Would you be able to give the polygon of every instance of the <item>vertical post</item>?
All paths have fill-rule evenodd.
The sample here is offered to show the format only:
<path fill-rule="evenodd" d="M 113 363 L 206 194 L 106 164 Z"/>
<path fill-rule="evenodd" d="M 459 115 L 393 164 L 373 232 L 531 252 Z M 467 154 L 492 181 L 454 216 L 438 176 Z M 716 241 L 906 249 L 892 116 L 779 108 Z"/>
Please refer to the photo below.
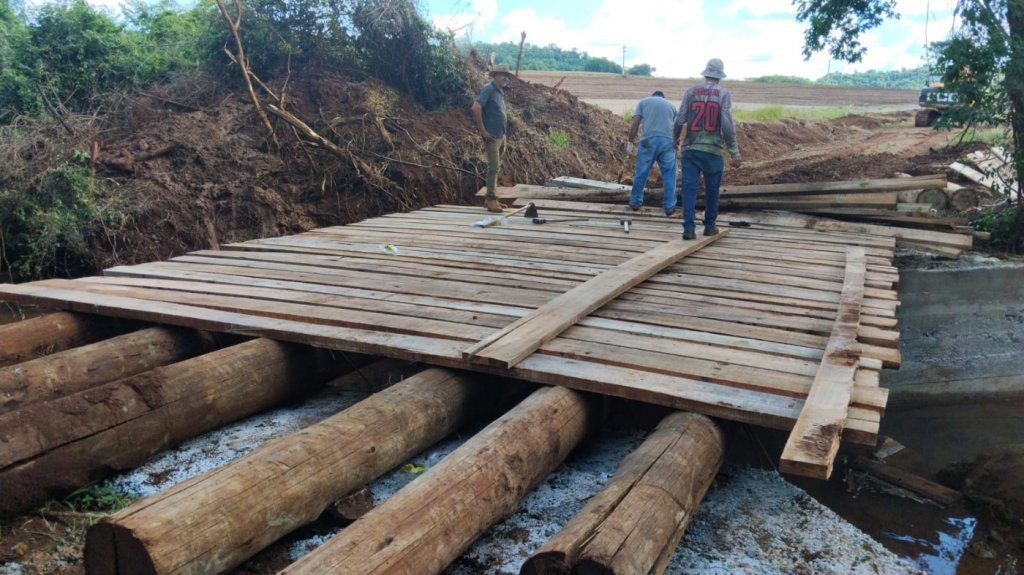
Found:
<path fill-rule="evenodd" d="M 526 32 L 522 30 L 521 35 L 521 40 L 519 46 L 515 74 L 516 77 L 519 77 L 519 75 L 524 47 L 525 40 L 526 36 Z"/>

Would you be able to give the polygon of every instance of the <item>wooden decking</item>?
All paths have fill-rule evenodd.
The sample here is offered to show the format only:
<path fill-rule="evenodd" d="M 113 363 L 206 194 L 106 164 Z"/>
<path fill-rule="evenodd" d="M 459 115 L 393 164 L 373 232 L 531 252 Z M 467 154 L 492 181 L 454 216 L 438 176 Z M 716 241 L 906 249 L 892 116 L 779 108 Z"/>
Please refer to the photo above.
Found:
<path fill-rule="evenodd" d="M 680 238 L 679 220 L 598 206 L 567 212 L 545 209 L 544 218 L 587 217 L 589 221 L 537 224 L 516 215 L 507 226 L 471 227 L 487 213 L 477 207 L 439 206 L 291 236 L 251 241 L 193 253 L 167 261 L 111 268 L 100 277 L 0 286 L 0 299 L 63 309 L 258 336 L 486 372 L 635 399 L 773 428 L 792 429 L 805 410 L 836 419 L 837 427 L 813 424 L 822 419 L 805 412 L 806 428 L 856 442 L 874 443 L 888 393 L 877 385 L 882 366 L 898 366 L 896 272 L 892 265 L 894 238 L 759 224 L 729 228 L 730 234 L 686 256 L 587 315 L 508 369 L 474 360 L 464 352 L 562 294 L 639 255 Z M 861 278 L 850 278 L 850 257 L 860 259 Z M 812 386 L 822 388 L 809 410 L 803 406 Z M 633 220 L 628 235 L 619 224 L 622 217 Z"/>

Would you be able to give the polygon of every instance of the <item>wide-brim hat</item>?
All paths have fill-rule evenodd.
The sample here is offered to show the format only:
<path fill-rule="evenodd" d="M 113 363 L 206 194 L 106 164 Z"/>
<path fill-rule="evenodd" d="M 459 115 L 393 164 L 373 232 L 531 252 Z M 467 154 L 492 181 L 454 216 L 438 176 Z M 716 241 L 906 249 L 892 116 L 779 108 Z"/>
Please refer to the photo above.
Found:
<path fill-rule="evenodd" d="M 717 58 L 711 58 L 708 62 L 701 76 L 708 78 L 721 79 L 727 78 L 724 72 L 724 64 L 722 60 Z"/>
<path fill-rule="evenodd" d="M 511 75 L 511 70 L 507 64 L 496 64 L 490 72 L 490 75 L 493 76 L 496 74 L 502 74 Z"/>

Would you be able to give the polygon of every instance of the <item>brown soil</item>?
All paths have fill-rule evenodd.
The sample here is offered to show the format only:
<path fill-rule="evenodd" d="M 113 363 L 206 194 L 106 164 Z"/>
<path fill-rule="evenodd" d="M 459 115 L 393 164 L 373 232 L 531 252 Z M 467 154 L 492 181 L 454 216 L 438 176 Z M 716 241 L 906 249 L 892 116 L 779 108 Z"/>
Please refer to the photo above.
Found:
<path fill-rule="evenodd" d="M 722 82 L 732 93 L 734 102 L 742 104 L 775 104 L 793 106 L 818 106 L 822 107 L 855 106 L 875 109 L 882 107 L 915 108 L 919 94 L 918 90 L 901 90 L 840 86 L 802 85 L 726 80 Z M 622 77 L 611 74 L 544 72 L 522 72 L 521 77 L 527 81 L 550 86 L 556 85 L 561 81 L 560 87 L 583 99 L 636 100 L 649 95 L 656 90 L 662 90 L 670 100 L 678 100 L 686 89 L 702 80 L 695 78 Z"/>

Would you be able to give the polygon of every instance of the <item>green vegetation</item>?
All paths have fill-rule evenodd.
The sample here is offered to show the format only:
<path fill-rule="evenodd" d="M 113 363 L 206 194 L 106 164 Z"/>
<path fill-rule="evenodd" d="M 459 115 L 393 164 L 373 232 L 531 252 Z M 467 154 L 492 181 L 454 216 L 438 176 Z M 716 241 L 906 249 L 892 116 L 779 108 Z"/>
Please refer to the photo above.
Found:
<path fill-rule="evenodd" d="M 123 494 L 108 486 L 93 485 L 79 489 L 67 496 L 64 500 L 65 505 L 77 512 L 117 512 L 127 507 L 137 498 Z"/>
<path fill-rule="evenodd" d="M 919 89 L 927 85 L 928 77 L 928 69 L 925 65 L 917 68 L 886 71 L 872 70 L 865 72 L 844 73 L 834 72 L 828 74 L 817 80 L 817 84 L 897 89 Z"/>
<path fill-rule="evenodd" d="M 823 107 L 819 108 L 805 107 L 787 107 L 780 105 L 767 105 L 754 108 L 738 107 L 734 106 L 732 111 L 734 119 L 738 122 L 773 122 L 789 119 L 813 121 L 821 121 L 845 116 L 851 113 L 850 108 L 838 107 Z"/>
<path fill-rule="evenodd" d="M 525 70 L 542 71 L 589 72 L 600 72 L 620 74 L 623 72 L 622 66 L 606 58 L 592 56 L 585 52 L 580 52 L 576 49 L 565 50 L 553 44 L 542 46 L 525 43 L 520 69 Z M 495 44 L 478 42 L 461 47 L 467 51 L 472 48 L 482 55 L 488 55 L 495 52 L 495 63 L 504 63 L 515 69 L 519 49 L 518 44 L 508 42 Z M 628 68 L 628 75 L 651 76 L 656 69 L 648 64 L 639 64 Z"/>
<path fill-rule="evenodd" d="M 935 128 L 942 129 L 963 126 L 1009 126 L 1004 148 L 1012 154 L 1015 181 L 1024 183 L 1024 0 L 959 0 L 956 11 L 957 21 L 948 39 L 929 47 L 937 55 L 936 68 L 941 71 L 945 89 L 956 97 L 956 102 L 944 111 Z M 860 61 L 866 49 L 858 41 L 860 34 L 877 26 L 886 19 L 896 17 L 894 0 L 796 0 L 799 21 L 807 23 L 804 51 L 805 58 L 826 48 L 833 58 L 854 62 Z M 1008 250 L 1018 253 L 1024 250 L 1024 210 L 1017 209 Z M 1018 190 L 1014 199 L 1018 207 L 1024 202 L 1024 184 Z"/>
<path fill-rule="evenodd" d="M 56 0 L 30 15 L 12 0 L 0 0 L 0 155 L 6 162 L 0 173 L 0 281 L 23 281 L 44 277 L 71 277 L 93 272 L 99 264 L 90 257 L 91 250 L 117 236 L 120 228 L 132 224 L 131 210 L 115 192 L 117 179 L 95 177 L 88 148 L 99 139 L 100 130 L 137 91 L 187 73 L 201 71 L 233 86 L 241 84 L 237 66 L 232 65 L 223 51 L 230 34 L 214 0 L 201 0 L 188 10 L 179 9 L 172 0 L 130 0 L 119 21 L 81 0 Z M 343 69 L 379 78 L 430 108 L 464 104 L 470 78 L 450 36 L 433 29 L 409 0 L 245 0 L 240 31 L 253 72 L 268 80 L 303 66 Z"/>
<path fill-rule="evenodd" d="M 809 79 L 797 76 L 779 75 L 768 75 L 752 78 L 748 78 L 748 80 L 753 82 L 772 83 L 795 84 L 812 84 L 813 82 Z"/>
<path fill-rule="evenodd" d="M 569 143 L 567 134 L 559 130 L 552 128 L 548 128 L 547 142 L 556 149 L 562 149 L 567 147 Z"/>
<path fill-rule="evenodd" d="M 990 207 L 985 209 L 980 217 L 970 222 L 974 229 L 991 233 L 990 246 L 995 249 L 1008 251 L 1012 250 L 1014 244 L 1016 223 L 1020 215 L 1020 206 L 1004 207 L 1000 211 Z"/>

